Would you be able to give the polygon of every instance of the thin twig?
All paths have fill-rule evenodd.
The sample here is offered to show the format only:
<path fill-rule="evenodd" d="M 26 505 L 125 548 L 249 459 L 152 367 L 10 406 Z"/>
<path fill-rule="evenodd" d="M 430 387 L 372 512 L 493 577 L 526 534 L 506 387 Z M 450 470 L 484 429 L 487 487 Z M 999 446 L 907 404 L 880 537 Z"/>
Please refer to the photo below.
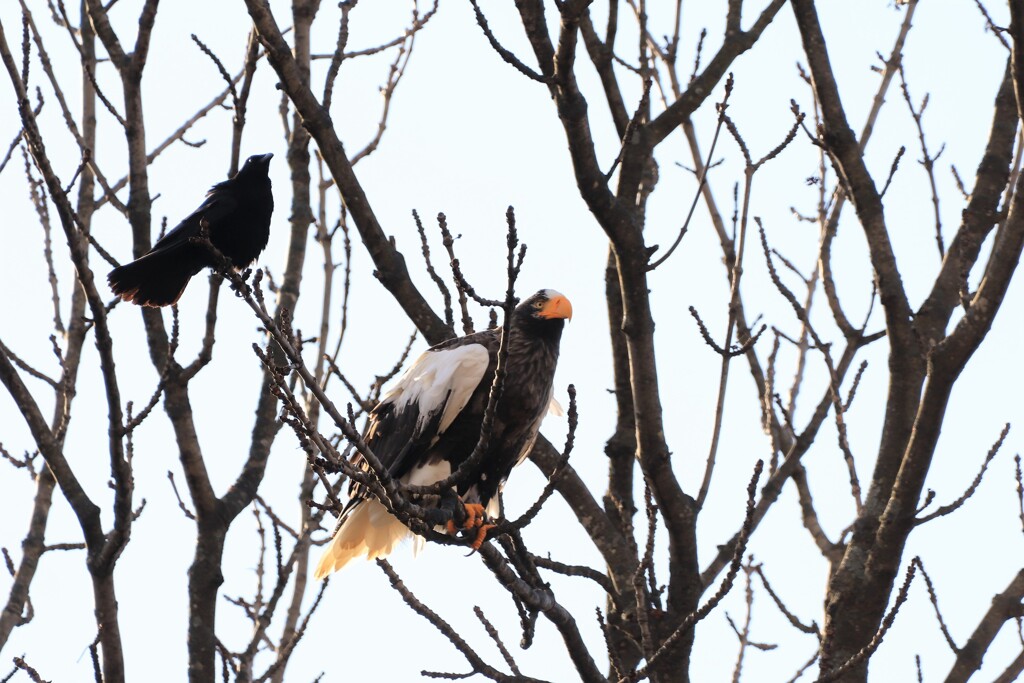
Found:
<path fill-rule="evenodd" d="M 654 270 L 668 259 L 677 247 L 688 229 L 689 224 L 698 203 L 707 180 L 707 176 L 725 118 L 725 112 L 728 105 L 728 100 L 733 88 L 733 78 L 731 72 L 725 84 L 725 92 L 722 102 L 716 105 L 719 116 L 711 146 L 708 152 L 707 158 L 701 171 L 699 183 L 686 218 L 677 237 L 667 251 L 655 261 L 648 265 L 648 270 Z"/>
<path fill-rule="evenodd" d="M 486 19 L 478 5 L 477 0 L 470 0 L 474 10 L 477 22 L 492 47 L 504 61 L 512 66 L 518 71 L 529 78 L 541 83 L 547 83 L 549 80 L 526 65 L 517 57 L 513 53 L 502 46 L 492 32 Z"/>
<path fill-rule="evenodd" d="M 988 452 L 977 475 L 962 495 L 951 503 L 943 506 L 926 516 L 915 520 L 915 525 L 920 525 L 939 517 L 945 516 L 959 509 L 977 490 L 992 459 L 996 456 L 1009 432 L 1011 423 L 1006 423 L 998 438 Z"/>
<path fill-rule="evenodd" d="M 929 597 L 931 602 L 942 633 L 947 643 L 954 654 L 959 654 L 960 649 L 956 644 L 947 626 L 939 608 L 937 595 L 933 583 L 920 558 L 915 558 L 914 560 L 924 579 Z"/>
<path fill-rule="evenodd" d="M 438 275 L 431 261 L 430 255 L 430 251 L 426 233 L 417 211 L 413 210 L 412 214 L 414 219 L 421 242 L 421 251 L 428 274 L 436 285 L 444 301 L 445 322 L 450 328 L 454 329 L 454 323 L 451 293 L 443 279 Z"/>

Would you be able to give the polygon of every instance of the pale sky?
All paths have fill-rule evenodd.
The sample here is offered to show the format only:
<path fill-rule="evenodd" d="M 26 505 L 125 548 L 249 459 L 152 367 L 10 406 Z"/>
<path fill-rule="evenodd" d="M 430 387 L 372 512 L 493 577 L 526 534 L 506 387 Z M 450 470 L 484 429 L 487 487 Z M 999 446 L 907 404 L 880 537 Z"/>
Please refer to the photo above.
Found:
<path fill-rule="evenodd" d="M 470 3 L 447 2 L 418 38 L 380 148 L 355 168 L 385 231 L 394 236 L 423 292 L 440 302 L 421 265 L 412 209 L 431 227 L 438 211 L 446 213 L 467 275 L 478 289 L 494 297 L 504 290 L 504 211 L 513 204 L 522 241 L 530 245 L 519 291 L 555 288 L 572 299 L 575 318 L 564 334 L 555 394 L 563 401 L 570 381 L 579 392 L 580 426 L 572 463 L 598 498 L 606 487 L 604 444 L 615 423 L 603 292 L 606 240 L 577 193 L 561 127 L 546 89 L 501 62 L 475 24 Z M 179 510 L 165 473 L 181 474 L 170 426 L 160 408 L 135 436 L 136 498 L 149 501 L 116 571 L 129 678 L 185 678 L 186 572 L 192 557 L 194 526 Z M 695 305 L 718 340 L 725 330 L 728 291 L 718 243 L 702 203 L 678 252 L 651 277 L 666 431 L 676 471 L 688 493 L 697 494 L 711 432 L 720 361 L 703 343 L 686 310 Z M 953 163 L 970 186 L 986 137 L 1006 54 L 969 0 L 940 0 L 919 6 L 904 55 L 914 101 L 931 94 L 924 122 L 931 152 L 946 144 L 936 172 L 947 244 L 964 207 L 948 167 Z M 414 680 L 421 669 L 462 672 L 469 666 L 445 639 L 405 606 L 374 564 L 365 562 L 336 576 L 289 666 L 288 680 Z M 962 645 L 987 607 L 1020 567 L 1022 547 L 1013 478 L 1013 455 L 1022 450 L 1020 431 L 1012 431 L 978 491 L 962 510 L 914 532 L 903 563 L 920 554 L 931 574 L 954 638 Z M 954 393 L 929 481 L 939 505 L 953 501 L 969 484 L 1004 423 L 1024 417 L 1021 395 L 1024 287 L 1016 278 L 987 342 L 968 366 Z M 147 148 L 152 149 L 223 87 L 214 67 L 188 38 L 194 31 L 235 72 L 241 64 L 249 25 L 243 2 L 177 1 L 160 6 L 145 78 Z M 558 682 L 576 678 L 555 630 L 541 617 L 534 648 L 520 653 L 516 609 L 479 561 L 456 548 L 430 546 L 415 560 L 404 547 L 392 564 L 421 599 L 457 627 L 490 663 L 502 662 L 471 611 L 478 604 L 501 631 L 525 674 Z M 262 340 L 249 310 L 226 291 L 222 295 L 214 360 L 193 383 L 191 394 L 208 467 L 219 494 L 233 481 L 247 453 L 260 374 L 250 344 Z M 53 374 L 52 313 L 39 225 L 26 192 L 22 158 L 19 151 L 0 177 L 6 211 L 0 253 L 0 338 L 26 360 Z M 88 646 L 95 636 L 91 588 L 81 551 L 45 554 L 32 589 L 35 620 L 14 632 L 0 660 L 24 654 L 46 680 L 91 680 Z M 885 200 L 889 230 L 912 305 L 919 305 L 938 268 L 931 200 L 916 135 L 896 79 L 867 152 L 877 182 L 883 182 L 899 145 L 908 149 Z M 809 114 L 813 102 L 794 65 L 803 58 L 791 11 L 785 6 L 756 47 L 734 63 L 736 83 L 729 110 L 756 157 L 778 144 L 792 123 L 791 97 Z M 718 470 L 699 529 L 701 566 L 737 530 L 752 464 L 769 453 L 746 363 L 738 359 L 732 369 Z M 819 10 L 849 118 L 859 134 L 878 80 L 876 51 L 888 55 L 904 13 L 886 0 L 822 1 Z M 748 547 L 798 617 L 820 623 L 827 567 L 802 525 L 793 487 L 789 484 Z M 817 150 L 803 136 L 754 178 L 751 214 L 762 217 L 772 244 L 806 272 L 812 270 L 818 229 L 794 218 L 789 207 L 812 213 L 817 192 L 804 181 L 817 173 Z M 232 113 L 220 109 L 186 135 L 199 149 L 176 144 L 151 166 L 154 224 L 181 220 L 227 172 Z M 348 334 L 338 365 L 360 387 L 394 364 L 413 327 L 373 277 L 369 257 L 356 241 Z M 276 204 L 270 243 L 258 262 L 281 274 L 287 249 L 290 194 L 274 73 L 259 64 L 241 154 L 275 152 L 271 168 Z M 920 581 L 871 665 L 872 681 L 912 680 L 915 653 L 922 656 L 925 681 L 944 677 L 952 661 Z M 110 522 L 105 410 L 95 348 L 89 341 L 66 447 L 68 458 Z M 376 129 L 389 56 L 343 65 L 331 113 L 350 154 L 361 148 Z M 787 681 L 817 648 L 813 639 L 792 629 L 759 590 L 751 637 L 780 648 L 747 652 L 746 681 Z M 660 182 L 650 202 L 646 241 L 670 245 L 697 188 L 684 138 L 675 132 L 659 149 Z M 831 423 L 805 458 L 823 527 L 834 541 L 853 518 L 847 476 Z M 847 420 L 862 485 L 869 481 L 887 380 L 884 340 L 861 353 L 870 364 Z M 738 644 L 723 615 L 744 618 L 740 583 L 698 630 L 691 676 L 701 683 L 730 680 Z M 532 552 L 601 569 L 601 557 L 557 496 L 524 535 Z M 112 315 L 119 378 L 125 399 L 144 404 L 157 382 L 136 310 L 121 304 Z M 840 293 L 852 320 L 864 316 L 872 286 L 861 228 L 848 208 L 833 251 Z M 771 286 L 756 239 L 749 242 L 743 288 L 747 312 L 794 336 L 800 329 L 787 303 Z M 287 520 L 297 517 L 297 485 L 305 460 L 291 432 L 280 432 L 261 492 Z M 24 472 L 0 464 L 0 542 L 18 559 L 34 489 Z M 255 584 L 255 526 L 245 511 L 229 533 L 222 596 L 249 596 Z M 350 50 L 373 46 L 394 37 L 407 19 L 407 4 L 363 2 L 352 13 Z M 557 597 L 574 613 L 599 662 L 606 656 L 593 611 L 604 599 L 590 582 L 551 575 Z M 79 100 L 74 48 L 40 1 L 31 7 L 74 111 Z M 690 63 L 700 28 L 709 28 L 705 61 L 720 41 L 725 3 L 686 3 L 681 61 Z M 619 146 L 582 47 L 578 66 L 603 164 L 610 164 Z M 77 152 L 46 87 L 43 127 L 51 157 L 65 183 L 78 165 Z M 742 157 L 724 132 L 709 182 L 724 213 L 731 213 L 732 184 L 742 181 Z M 181 299 L 183 360 L 199 348 L 208 287 L 200 275 Z M 101 111 L 97 159 L 112 180 L 126 171 L 123 134 L 106 111 Z M 319 320 L 320 249 L 310 245 L 296 326 L 313 331 Z M 123 217 L 108 206 L 94 217 L 94 235 L 122 262 L 130 257 L 130 231 Z M 0 442 L 16 456 L 34 446 L 8 394 L 0 392 Z M 505 45 L 533 64 L 510 5 L 483 2 L 493 28 Z M 530 506 L 544 481 L 528 464 L 512 475 L 504 501 L 513 515 Z M 242 648 L 250 629 L 237 607 L 220 603 L 217 632 L 229 648 Z M 1021 648 L 1011 624 L 990 651 L 978 680 L 993 679 Z M 57 496 L 46 535 L 50 543 L 82 540 L 67 504 Z M 825 387 L 821 359 L 813 358 L 795 420 L 801 428 Z M 323 3 L 316 28 L 315 52 L 330 52 L 337 34 L 337 4 Z M 0 144 L 5 149 L 19 128 L 10 86 L 0 86 Z M 123 0 L 112 10 L 122 42 L 132 43 L 140 2 Z M 20 18 L 14 3 L 3 3 L 0 19 L 14 50 L 20 41 Z M 54 235 L 66 315 L 71 279 L 63 237 Z M 713 132 L 714 113 L 710 101 L 695 119 L 705 152 Z M 99 80 L 117 106 L 122 102 L 111 64 L 104 64 Z M 549 417 L 543 431 L 556 445 L 564 441 L 565 421 Z M 623 18 L 619 45 L 632 62 L 635 33 Z M 841 340 L 822 307 L 814 318 L 832 341 Z M 788 388 L 794 355 L 780 359 L 780 386 Z M 48 387 L 26 379 L 49 415 Z M 632 110 L 639 86 L 621 76 Z M 317 61 L 313 80 L 320 91 L 327 61 Z M 287 3 L 275 2 L 279 24 L 289 24 Z M 1006 23 L 1004 8 L 991 2 L 995 21 Z M 34 62 L 31 85 L 42 84 L 42 72 Z M 338 215 L 337 195 L 330 195 L 329 216 Z M 104 276 L 107 265 L 94 255 L 93 266 Z M 767 337 L 758 344 L 764 360 L 771 345 Z M 868 330 L 882 325 L 877 308 Z"/>

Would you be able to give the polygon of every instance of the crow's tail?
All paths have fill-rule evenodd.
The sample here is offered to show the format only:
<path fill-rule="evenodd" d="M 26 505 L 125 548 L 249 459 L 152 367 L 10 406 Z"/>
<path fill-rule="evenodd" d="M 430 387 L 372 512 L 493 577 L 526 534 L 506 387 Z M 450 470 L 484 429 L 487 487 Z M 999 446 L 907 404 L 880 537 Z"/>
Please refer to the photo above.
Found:
<path fill-rule="evenodd" d="M 108 274 L 107 280 L 112 291 L 123 299 L 141 306 L 156 307 L 166 306 L 177 302 L 190 280 L 205 264 L 201 263 L 190 250 L 167 249 L 154 251 L 128 264 L 117 267 Z"/>

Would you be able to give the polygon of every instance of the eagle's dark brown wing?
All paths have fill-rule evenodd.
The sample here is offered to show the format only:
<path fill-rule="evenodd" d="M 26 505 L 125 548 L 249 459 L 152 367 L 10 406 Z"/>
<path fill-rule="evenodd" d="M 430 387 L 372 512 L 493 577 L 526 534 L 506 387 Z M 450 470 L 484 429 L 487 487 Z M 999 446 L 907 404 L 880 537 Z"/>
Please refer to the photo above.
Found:
<path fill-rule="evenodd" d="M 493 376 L 498 340 L 495 332 L 489 331 L 447 341 L 428 349 L 405 372 L 395 386 L 390 389 L 372 411 L 364 440 L 391 476 L 397 479 L 406 478 L 418 468 L 430 465 L 425 460 L 429 451 L 443 439 L 460 414 L 479 392 L 482 384 L 485 393 Z M 351 502 L 366 495 L 362 487 L 354 482 L 350 488 Z M 364 466 L 362 456 L 357 453 L 353 456 L 353 464 Z"/>
<path fill-rule="evenodd" d="M 497 338 L 493 332 L 485 332 L 448 341 L 426 351 L 409 367 L 397 383 L 372 411 L 364 440 L 391 476 L 405 483 L 429 484 L 446 477 L 453 471 L 447 458 L 432 456 L 432 451 L 449 438 L 448 431 L 481 386 L 486 395 L 489 377 L 493 377 Z M 318 564 L 315 575 L 318 579 L 341 568 L 356 556 L 364 555 L 373 558 L 389 554 L 395 545 L 408 534 L 408 529 L 388 513 L 378 501 L 369 498 L 365 487 L 353 482 L 350 487 L 350 498 L 340 517 L 334 538 Z M 366 469 L 362 456 L 356 452 L 352 460 L 353 464 Z M 461 429 L 453 437 L 461 441 Z"/>

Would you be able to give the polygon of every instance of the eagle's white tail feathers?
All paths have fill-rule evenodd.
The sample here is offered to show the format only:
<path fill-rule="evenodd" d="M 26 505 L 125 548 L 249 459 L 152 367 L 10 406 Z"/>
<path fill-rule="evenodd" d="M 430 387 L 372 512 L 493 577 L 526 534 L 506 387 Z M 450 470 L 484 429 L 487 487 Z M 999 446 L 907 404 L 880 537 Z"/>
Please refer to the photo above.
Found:
<path fill-rule="evenodd" d="M 493 520 L 500 518 L 501 514 L 501 501 L 499 496 L 495 495 L 490 500 L 485 510 L 487 515 Z"/>
<path fill-rule="evenodd" d="M 368 499 L 354 507 L 324 551 L 313 576 L 318 580 L 342 568 L 353 559 L 359 557 L 374 559 L 389 555 L 401 541 L 412 534 L 407 527 L 389 513 L 381 503 L 372 499 Z M 417 550 L 422 544 L 414 544 Z"/>

